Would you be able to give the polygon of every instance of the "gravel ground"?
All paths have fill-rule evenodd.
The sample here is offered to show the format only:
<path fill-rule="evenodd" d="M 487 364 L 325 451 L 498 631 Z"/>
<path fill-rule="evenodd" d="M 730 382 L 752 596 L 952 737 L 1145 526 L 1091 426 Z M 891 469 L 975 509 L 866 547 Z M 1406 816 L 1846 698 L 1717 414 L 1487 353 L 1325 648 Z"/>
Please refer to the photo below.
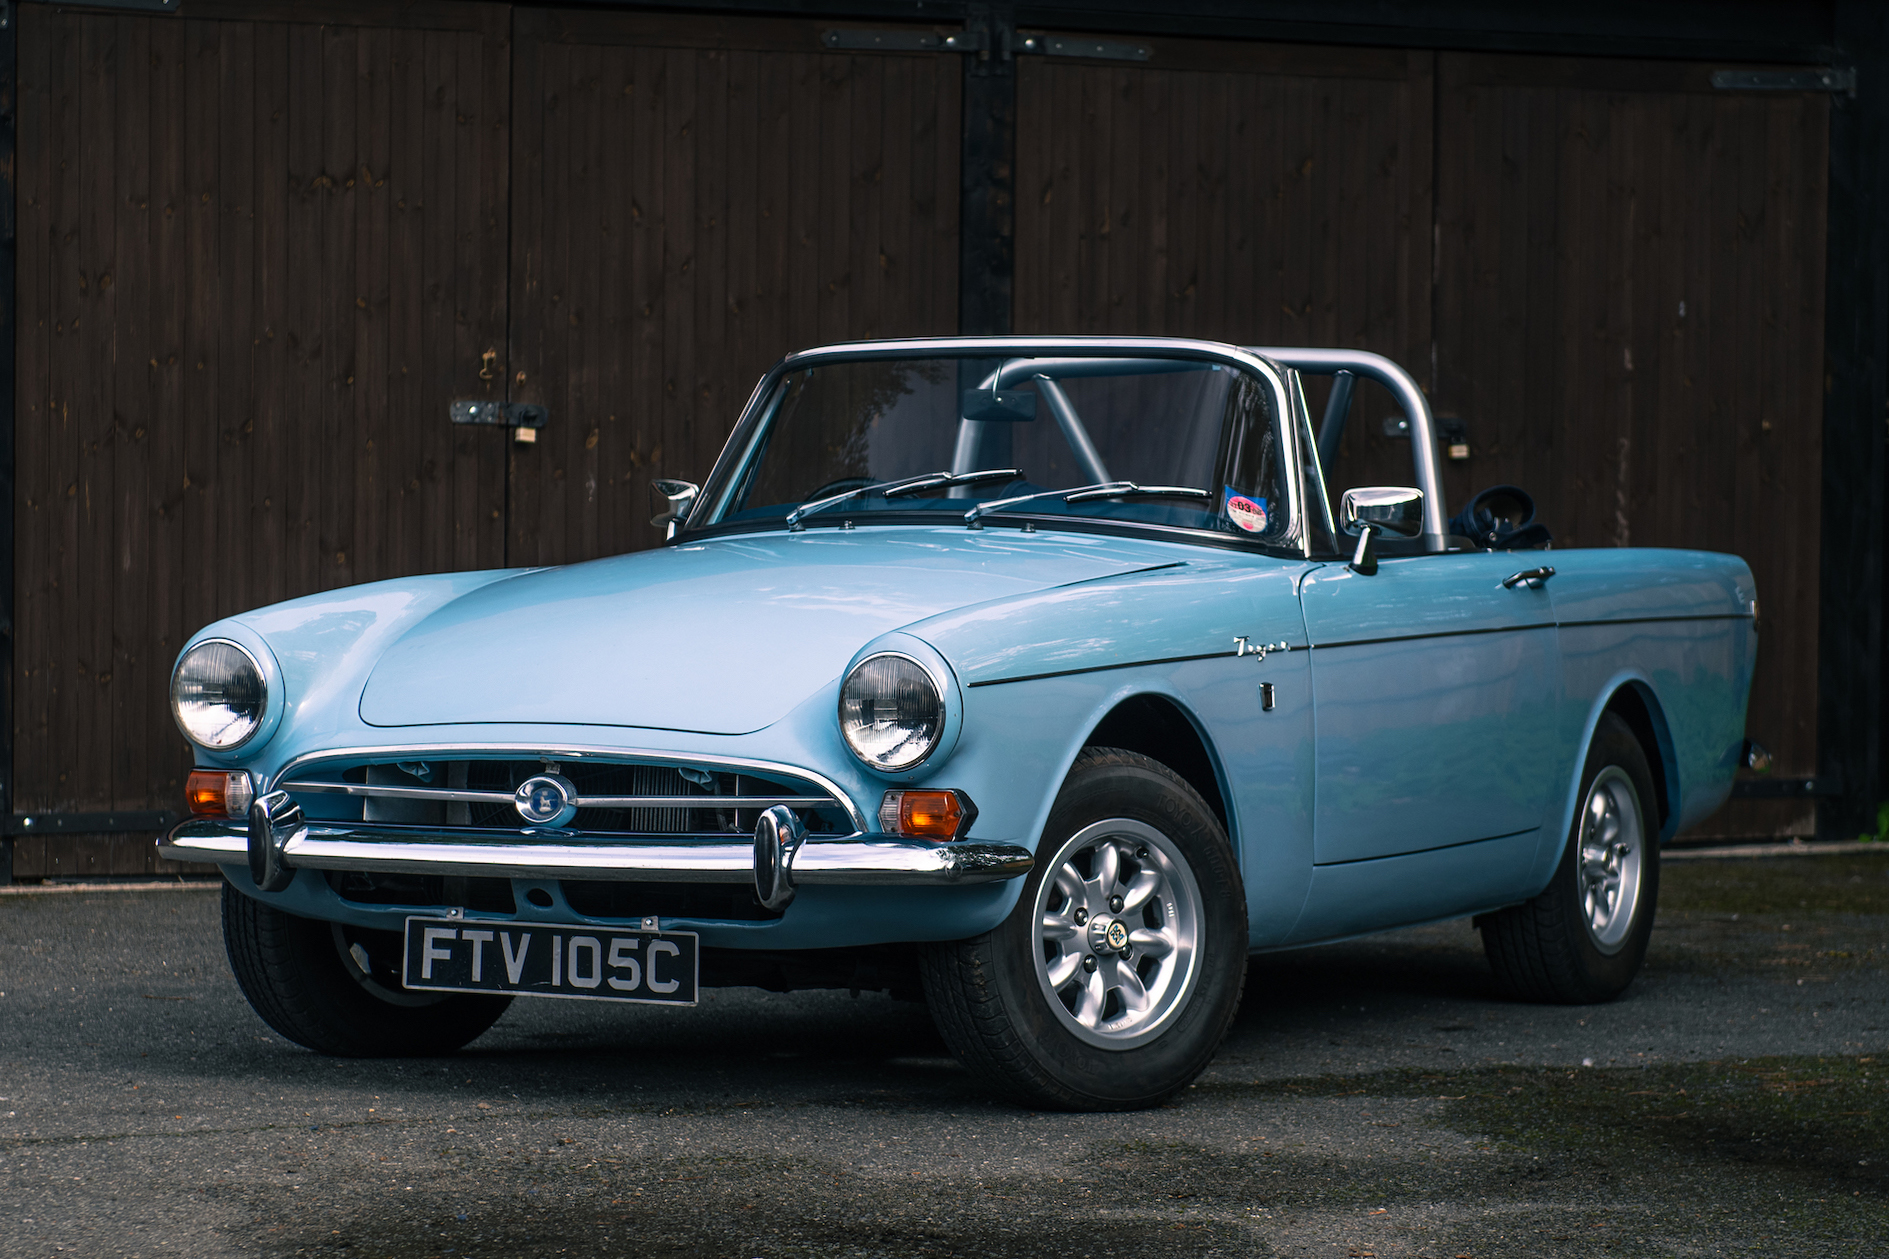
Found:
<path fill-rule="evenodd" d="M 1255 1255 L 1380 1256 L 1883 1255 L 1889 1216 L 1889 979 L 1889 853 L 1669 864 L 1648 973 L 1623 1000 L 1598 1008 L 1527 1007 L 1499 1001 L 1466 921 L 1254 960 L 1239 1023 L 1213 1068 L 1174 1105 L 1135 1115 L 1028 1114 L 984 1099 L 945 1052 L 922 1007 L 870 995 L 711 990 L 693 1011 L 522 1001 L 470 1049 L 454 1058 L 396 1063 L 322 1060 L 280 1040 L 255 1019 L 227 974 L 212 891 L 0 896 L 0 1255 L 417 1256 L 1080 1256 Z"/>

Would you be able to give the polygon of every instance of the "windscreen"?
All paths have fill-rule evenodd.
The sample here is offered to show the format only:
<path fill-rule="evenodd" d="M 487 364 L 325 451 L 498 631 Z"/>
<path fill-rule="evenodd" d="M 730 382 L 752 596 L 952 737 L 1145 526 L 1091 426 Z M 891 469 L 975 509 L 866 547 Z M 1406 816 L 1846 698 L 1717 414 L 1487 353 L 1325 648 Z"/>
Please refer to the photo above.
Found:
<path fill-rule="evenodd" d="M 741 458 L 707 494 L 692 527 L 750 522 L 808 528 L 846 523 L 934 523 L 973 516 L 978 524 L 1016 523 L 1019 517 L 1085 517 L 1201 530 L 1278 542 L 1290 527 L 1283 497 L 1285 473 L 1271 383 L 1225 364 L 1156 357 L 938 358 L 833 360 L 784 375 L 770 394 Z"/>

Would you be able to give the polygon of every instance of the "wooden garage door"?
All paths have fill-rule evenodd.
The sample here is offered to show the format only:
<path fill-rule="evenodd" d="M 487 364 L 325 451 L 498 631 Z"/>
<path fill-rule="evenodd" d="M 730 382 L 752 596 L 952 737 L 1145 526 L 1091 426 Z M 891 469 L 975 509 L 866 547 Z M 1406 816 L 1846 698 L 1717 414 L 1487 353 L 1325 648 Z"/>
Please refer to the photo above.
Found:
<path fill-rule="evenodd" d="M 757 377 L 786 352 L 831 340 L 956 332 L 960 59 L 955 56 L 826 52 L 812 22 L 517 11 L 514 235 L 510 364 L 513 400 L 546 404 L 551 420 L 535 445 L 513 447 L 510 558 L 514 565 L 567 562 L 653 545 L 662 535 L 648 524 L 652 476 L 703 480 Z"/>
<path fill-rule="evenodd" d="M 1018 62 L 1016 325 L 1018 332 L 1193 335 L 1242 343 L 1367 346 L 1410 363 L 1428 351 L 1432 53 L 1161 41 L 1147 65 L 1033 58 Z"/>
<path fill-rule="evenodd" d="M 1796 93 L 1733 93 L 1712 88 L 1709 66 L 1450 54 L 1439 62 L 1435 408 L 1465 417 L 1474 458 L 1445 468 L 1451 501 L 1461 504 L 1473 488 L 1510 481 L 1530 490 L 1561 546 L 1689 546 L 1739 554 L 1753 567 L 1764 625 L 1747 729 L 1777 755 L 1777 775 L 1808 778 L 1817 774 L 1818 594 L 1828 96 Z M 1740 801 L 1707 825 L 1716 835 L 1812 834 L 1811 803 Z"/>
<path fill-rule="evenodd" d="M 1512 482 L 1532 491 L 1559 544 L 1681 546 L 1733 551 L 1752 563 L 1766 616 L 1748 729 L 1777 753 L 1779 776 L 1816 774 L 1817 593 L 1827 97 L 1801 93 L 1732 94 L 1711 88 L 1709 66 L 1155 41 L 1146 64 L 1030 60 L 1019 63 L 1016 322 L 1020 331 L 1179 334 L 1250 343 L 1349 346 L 1398 359 L 1429 389 L 1433 411 L 1465 419 L 1472 457 L 1444 465 L 1452 511 L 1480 487 Z M 1380 424 L 1396 407 L 1374 386 L 1361 391 L 1330 478 L 1335 487 L 1409 480 L 1409 447 Z M 1811 833 L 1811 805 L 1739 801 L 1706 826 L 1716 835 Z M 1315 413 L 1327 390 L 1308 383 Z"/>
<path fill-rule="evenodd" d="M 481 350 L 504 347 L 508 134 L 505 8 L 467 4 L 427 6 L 429 26 L 385 6 L 278 5 L 293 20 L 271 20 L 272 6 L 192 0 L 190 20 L 20 7 L 17 589 L 14 810 L 80 811 L 177 807 L 191 756 L 167 715 L 167 672 L 185 636 L 213 618 L 302 593 L 418 571 L 496 565 L 503 559 L 503 432 L 451 428 L 444 420 L 452 397 L 496 396 L 504 382 L 480 379 Z M 148 836 L 19 842 L 15 868 L 23 876 L 150 869 Z"/>

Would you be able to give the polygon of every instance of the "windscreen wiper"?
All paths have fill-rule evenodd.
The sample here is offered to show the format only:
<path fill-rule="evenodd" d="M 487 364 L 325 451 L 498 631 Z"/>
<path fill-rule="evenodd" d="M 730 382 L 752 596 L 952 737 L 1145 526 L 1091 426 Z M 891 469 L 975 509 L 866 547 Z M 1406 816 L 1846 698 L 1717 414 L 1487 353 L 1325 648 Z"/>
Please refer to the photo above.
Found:
<path fill-rule="evenodd" d="M 934 488 L 992 480 L 1015 480 L 1022 476 L 1021 470 L 1012 468 L 956 473 L 944 471 L 897 480 L 862 485 L 800 506 L 787 514 L 785 521 L 790 532 L 805 529 L 799 522 L 807 516 L 833 505 L 876 492 L 889 499 Z"/>
<path fill-rule="evenodd" d="M 1048 498 L 1061 498 L 1064 504 L 1119 497 L 1157 497 L 1211 500 L 1213 496 L 1208 490 L 1174 486 L 1143 486 L 1130 481 L 1113 481 L 1066 490 L 1048 490 L 1006 499 L 993 500 L 976 505 L 963 516 L 968 528 L 981 529 L 980 517 L 1030 501 Z"/>

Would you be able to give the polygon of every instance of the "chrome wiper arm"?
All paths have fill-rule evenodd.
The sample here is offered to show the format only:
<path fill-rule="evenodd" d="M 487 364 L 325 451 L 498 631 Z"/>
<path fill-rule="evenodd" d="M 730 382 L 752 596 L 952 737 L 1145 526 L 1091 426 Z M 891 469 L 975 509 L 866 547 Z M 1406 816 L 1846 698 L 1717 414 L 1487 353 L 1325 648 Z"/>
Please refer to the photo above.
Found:
<path fill-rule="evenodd" d="M 1114 497 L 1158 497 L 1212 499 L 1211 491 L 1189 487 L 1167 486 L 1142 486 L 1132 481 L 1113 481 L 1067 490 L 1050 490 L 977 504 L 963 516 L 967 527 L 979 529 L 981 516 L 1034 500 L 1060 497 L 1065 504 Z"/>
<path fill-rule="evenodd" d="M 914 478 L 903 484 L 886 489 L 883 496 L 889 499 L 935 487 L 961 485 L 990 480 L 1013 480 L 1021 478 L 1022 470 L 1014 468 L 980 470 L 963 473 L 939 473 L 920 478 Z"/>
<path fill-rule="evenodd" d="M 860 486 L 799 506 L 787 514 L 785 522 L 790 531 L 798 531 L 803 528 L 799 522 L 807 516 L 833 505 L 876 492 L 887 498 L 919 492 L 925 489 L 995 479 L 1016 479 L 1022 475 L 1020 469 L 990 469 L 958 474 L 945 471 Z"/>
<path fill-rule="evenodd" d="M 1069 503 L 1114 497 L 1151 497 L 1212 499 L 1211 491 L 1191 487 L 1169 486 L 1144 486 L 1131 482 L 1120 482 L 1109 486 L 1073 491 L 1065 495 L 1064 501 Z"/>

